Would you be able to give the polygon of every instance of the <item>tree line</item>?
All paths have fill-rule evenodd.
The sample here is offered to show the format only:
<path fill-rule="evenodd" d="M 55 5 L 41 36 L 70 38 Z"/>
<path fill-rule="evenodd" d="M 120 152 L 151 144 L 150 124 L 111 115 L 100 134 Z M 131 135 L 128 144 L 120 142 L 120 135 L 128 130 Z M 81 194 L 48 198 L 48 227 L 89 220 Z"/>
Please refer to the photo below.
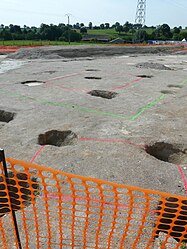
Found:
<path fill-rule="evenodd" d="M 117 32 L 119 36 L 128 35 L 128 42 L 145 42 L 149 40 L 178 40 L 187 39 L 187 28 L 183 29 L 181 26 L 171 29 L 168 24 L 164 24 L 157 26 L 152 26 L 150 27 L 146 26 L 142 26 L 138 24 L 133 24 L 128 22 L 122 25 L 118 22 L 112 25 L 109 23 L 103 23 L 97 26 L 94 26 L 91 21 L 87 26 L 82 23 L 77 23 L 72 25 L 68 25 L 61 23 L 57 25 L 51 24 L 41 24 L 39 28 L 34 26 L 30 27 L 25 25 L 23 27 L 16 25 L 11 24 L 8 26 L 1 24 L 0 27 L 0 40 L 39 40 L 60 41 L 64 41 L 79 42 L 82 38 L 82 34 L 86 33 L 90 30 L 103 30 L 104 35 L 104 30 L 113 29 Z"/>
<path fill-rule="evenodd" d="M 41 24 L 39 28 L 38 28 L 34 26 L 31 27 L 24 25 L 22 29 L 19 25 L 15 25 L 11 24 L 8 26 L 4 26 L 2 23 L 0 26 L 0 40 L 39 40 L 60 41 L 69 41 L 69 39 L 73 42 L 77 41 L 81 41 L 82 37 L 82 35 L 78 32 L 70 27 L 70 25 L 66 25 L 62 23 L 61 23 L 57 25 L 50 24 L 50 25 L 45 24 Z"/>

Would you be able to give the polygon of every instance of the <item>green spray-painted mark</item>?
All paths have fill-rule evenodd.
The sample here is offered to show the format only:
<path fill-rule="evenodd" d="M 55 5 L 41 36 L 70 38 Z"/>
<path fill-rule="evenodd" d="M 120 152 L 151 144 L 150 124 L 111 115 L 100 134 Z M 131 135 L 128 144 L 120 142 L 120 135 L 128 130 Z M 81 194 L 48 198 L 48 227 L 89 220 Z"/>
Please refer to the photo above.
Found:
<path fill-rule="evenodd" d="M 13 96 L 21 100 L 30 100 L 34 102 L 38 102 L 38 103 L 51 105 L 56 106 L 69 108 L 81 111 L 90 113 L 94 113 L 97 115 L 103 115 L 115 117 L 122 118 L 124 119 L 133 121 L 145 111 L 157 103 L 161 100 L 165 98 L 165 96 L 164 94 L 162 95 L 158 98 L 141 109 L 138 113 L 131 117 L 129 116 L 123 116 L 121 115 L 108 112 L 105 112 L 92 109 L 78 106 L 76 105 L 71 105 L 63 103 L 59 103 L 45 100 L 36 99 L 32 97 L 27 96 L 14 93 L 0 89 L 0 91 L 6 94 L 6 95 Z M 186 82 L 187 84 L 187 81 Z"/>
<path fill-rule="evenodd" d="M 177 85 L 182 86 L 186 84 L 187 84 L 187 79 L 184 80 L 180 83 Z"/>
<path fill-rule="evenodd" d="M 104 115 L 117 117 L 125 119 L 128 119 L 126 120 L 130 119 L 130 117 L 124 116 L 123 116 L 116 114 L 113 113 L 100 111 L 88 108 L 82 107 L 80 107 L 76 105 L 71 105 L 54 102 L 46 101 L 37 101 L 45 104 L 47 104 L 57 106 L 65 107 L 74 109 L 79 110 L 84 112 L 95 113 L 98 115 Z"/>
<path fill-rule="evenodd" d="M 94 113 L 98 115 L 103 115 L 116 117 L 121 118 L 128 120 L 130 119 L 130 117 L 118 115 L 113 113 L 100 111 L 88 108 L 82 107 L 80 107 L 76 105 L 72 105 L 61 103 L 54 102 L 45 100 L 35 99 L 35 98 L 23 95 L 21 95 L 14 93 L 6 91 L 2 89 L 0 89 L 0 92 L 2 92 L 7 95 L 15 97 L 21 100 L 30 100 L 34 102 L 37 102 L 42 104 L 46 104 L 50 105 L 64 107 L 79 110 L 85 112 Z"/>
<path fill-rule="evenodd" d="M 165 95 L 164 94 L 162 95 L 158 98 L 152 102 L 148 104 L 148 105 L 144 107 L 136 114 L 132 117 L 131 118 L 130 120 L 134 121 L 132 120 L 134 120 L 145 111 L 157 103 L 161 100 L 165 98 Z"/>

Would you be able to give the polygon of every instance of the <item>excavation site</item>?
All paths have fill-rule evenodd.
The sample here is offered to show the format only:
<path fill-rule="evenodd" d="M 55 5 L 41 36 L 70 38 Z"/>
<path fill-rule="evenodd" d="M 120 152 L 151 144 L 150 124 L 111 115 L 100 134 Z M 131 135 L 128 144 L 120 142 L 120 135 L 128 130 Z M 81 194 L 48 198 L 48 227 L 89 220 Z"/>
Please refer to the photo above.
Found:
<path fill-rule="evenodd" d="M 185 179 L 187 172 L 187 54 L 183 46 L 144 46 L 81 45 L 77 46 L 46 46 L 34 48 L 21 48 L 16 52 L 0 56 L 0 82 L 0 147 L 4 149 L 7 160 L 8 174 L 7 179 L 1 177 L 0 208 L 2 227 L 9 235 L 5 241 L 1 233 L 0 248 L 20 248 L 8 222 L 12 211 L 16 213 L 23 248 L 58 249 L 83 248 L 142 249 L 179 248 L 177 243 L 186 243 L 186 237 L 182 238 L 187 224 L 186 214 L 175 211 L 180 207 L 185 212 L 187 183 Z M 176 219 L 185 221 L 173 228 L 172 207 Z M 5 193 L 12 192 L 10 201 Z M 13 181 L 14 177 L 21 173 L 23 177 L 18 177 Z M 158 220 L 166 225 L 158 225 Z M 154 237 L 150 231 L 158 235 Z"/>

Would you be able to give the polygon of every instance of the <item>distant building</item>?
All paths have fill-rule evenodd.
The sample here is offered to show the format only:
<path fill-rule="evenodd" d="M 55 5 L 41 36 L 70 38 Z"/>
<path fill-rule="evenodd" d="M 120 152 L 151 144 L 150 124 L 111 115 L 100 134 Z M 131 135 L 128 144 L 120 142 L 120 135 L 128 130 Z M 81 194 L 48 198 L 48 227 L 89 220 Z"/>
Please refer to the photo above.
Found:
<path fill-rule="evenodd" d="M 173 45 L 178 44 L 185 44 L 186 46 L 187 42 L 184 38 L 182 41 L 178 41 L 166 40 L 167 41 L 161 40 L 148 40 L 148 44 L 160 45 L 175 44 Z"/>
<path fill-rule="evenodd" d="M 104 35 L 97 35 L 87 34 L 82 36 L 82 41 L 92 41 L 105 42 L 109 42 L 110 40 L 110 36 Z"/>
<path fill-rule="evenodd" d="M 120 38 L 117 38 L 109 42 L 112 44 L 122 44 L 126 43 L 124 39 Z"/>

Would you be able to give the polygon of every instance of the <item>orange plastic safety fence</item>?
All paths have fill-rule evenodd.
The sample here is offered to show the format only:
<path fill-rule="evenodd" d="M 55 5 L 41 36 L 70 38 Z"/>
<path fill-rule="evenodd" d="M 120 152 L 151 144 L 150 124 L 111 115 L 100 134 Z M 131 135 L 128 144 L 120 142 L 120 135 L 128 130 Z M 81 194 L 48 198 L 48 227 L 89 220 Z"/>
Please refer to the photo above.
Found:
<path fill-rule="evenodd" d="M 129 249 L 136 248 L 140 249 L 155 248 L 180 248 L 187 240 L 187 198 L 160 192 L 108 182 L 96 179 L 70 174 L 25 162 L 12 159 L 6 159 L 8 166 L 8 179 L 5 179 L 1 163 L 0 166 L 0 248 L 19 248 L 16 236 L 12 215 L 12 209 L 16 212 L 17 221 L 22 245 L 22 249 L 73 249 L 88 248 L 109 249 L 113 248 L 120 249 Z"/>

